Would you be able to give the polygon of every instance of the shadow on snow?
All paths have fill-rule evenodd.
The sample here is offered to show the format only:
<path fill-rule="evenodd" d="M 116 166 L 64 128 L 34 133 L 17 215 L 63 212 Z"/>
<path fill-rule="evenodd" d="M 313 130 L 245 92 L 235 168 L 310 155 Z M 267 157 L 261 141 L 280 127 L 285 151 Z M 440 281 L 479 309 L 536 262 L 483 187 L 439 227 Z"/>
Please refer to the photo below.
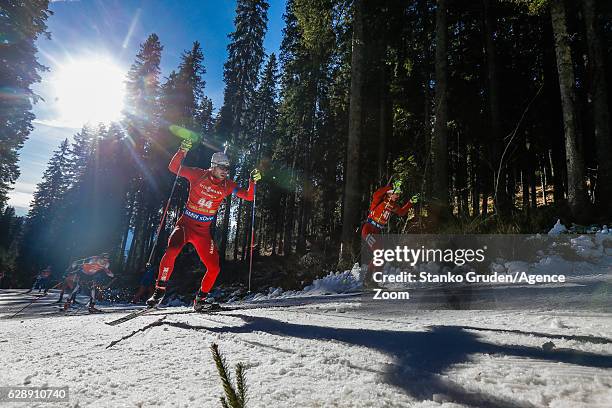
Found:
<path fill-rule="evenodd" d="M 419 400 L 431 400 L 435 394 L 442 394 L 454 402 L 473 406 L 492 407 L 532 407 L 531 403 L 515 401 L 481 392 L 469 391 L 444 377 L 445 371 L 457 364 L 470 362 L 474 354 L 487 354 L 508 356 L 571 364 L 596 368 L 612 368 L 612 356 L 602 355 L 568 349 L 557 349 L 549 351 L 536 347 L 490 344 L 480 340 L 479 336 L 465 330 L 476 328 L 457 326 L 432 326 L 429 331 L 418 332 L 336 328 L 288 323 L 268 318 L 248 316 L 239 314 L 227 314 L 244 320 L 244 324 L 237 327 L 214 327 L 196 326 L 181 322 L 158 321 L 151 326 L 166 325 L 183 329 L 202 330 L 218 333 L 248 333 L 258 331 L 276 335 L 315 340 L 331 340 L 367 348 L 388 354 L 395 359 L 394 364 L 390 364 L 384 374 L 384 381 L 400 388 Z"/>

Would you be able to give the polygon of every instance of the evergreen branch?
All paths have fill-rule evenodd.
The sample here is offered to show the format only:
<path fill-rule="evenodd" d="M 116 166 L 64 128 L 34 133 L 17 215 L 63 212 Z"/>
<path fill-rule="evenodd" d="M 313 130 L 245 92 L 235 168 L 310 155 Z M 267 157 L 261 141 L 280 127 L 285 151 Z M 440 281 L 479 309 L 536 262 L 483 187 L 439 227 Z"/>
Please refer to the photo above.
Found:
<path fill-rule="evenodd" d="M 229 402 L 229 405 L 233 408 L 241 408 L 242 406 L 234 388 L 231 382 L 231 379 L 227 369 L 227 365 L 225 361 L 218 348 L 217 344 L 213 343 L 210 347 L 217 369 L 223 385 L 224 391 Z"/>
<path fill-rule="evenodd" d="M 238 397 L 243 407 L 246 405 L 246 398 L 247 390 L 246 379 L 244 371 L 244 366 L 241 362 L 236 365 L 236 377 Z"/>

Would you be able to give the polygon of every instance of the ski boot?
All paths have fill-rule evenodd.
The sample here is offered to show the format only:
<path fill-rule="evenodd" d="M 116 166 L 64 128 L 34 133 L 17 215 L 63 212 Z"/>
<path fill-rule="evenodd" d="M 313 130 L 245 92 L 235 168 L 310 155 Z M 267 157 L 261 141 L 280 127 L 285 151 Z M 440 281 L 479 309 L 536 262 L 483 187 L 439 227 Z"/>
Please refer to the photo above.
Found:
<path fill-rule="evenodd" d="M 161 303 L 164 298 L 166 291 L 166 287 L 156 286 L 155 290 L 153 294 L 146 302 L 146 304 L 148 308 L 152 308 L 157 306 Z"/>
<path fill-rule="evenodd" d="M 199 290 L 195 298 L 194 297 L 193 307 L 194 311 L 198 313 L 212 311 L 216 310 L 220 310 L 220 307 L 218 303 L 210 302 L 212 301 L 207 301 L 208 293 Z"/>
<path fill-rule="evenodd" d="M 89 313 L 94 313 L 98 311 L 95 307 L 95 301 L 93 297 L 90 297 L 89 302 L 88 300 L 87 306 L 86 304 Z"/>

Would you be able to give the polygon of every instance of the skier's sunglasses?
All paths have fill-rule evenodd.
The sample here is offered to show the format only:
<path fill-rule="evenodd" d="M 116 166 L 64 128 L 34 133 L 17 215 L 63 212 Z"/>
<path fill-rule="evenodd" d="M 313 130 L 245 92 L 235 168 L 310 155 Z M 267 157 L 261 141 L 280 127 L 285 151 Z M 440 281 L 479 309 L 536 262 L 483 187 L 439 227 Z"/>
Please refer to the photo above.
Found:
<path fill-rule="evenodd" d="M 229 172 L 230 169 L 229 166 L 221 165 L 217 165 L 214 167 L 216 167 L 221 170 Z"/>

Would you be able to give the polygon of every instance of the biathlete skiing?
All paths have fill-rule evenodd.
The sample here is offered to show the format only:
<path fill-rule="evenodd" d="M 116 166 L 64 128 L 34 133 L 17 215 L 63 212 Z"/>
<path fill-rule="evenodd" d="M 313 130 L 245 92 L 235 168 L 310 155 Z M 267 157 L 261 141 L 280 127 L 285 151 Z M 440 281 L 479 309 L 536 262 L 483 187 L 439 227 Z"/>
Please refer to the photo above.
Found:
<path fill-rule="evenodd" d="M 44 295 L 46 295 L 48 290 L 48 282 L 52 274 L 52 270 L 51 266 L 48 266 L 44 269 L 43 269 L 37 274 L 36 279 L 31 289 L 24 293 L 30 293 L 38 288 L 38 294 L 44 289 Z"/>
<path fill-rule="evenodd" d="M 176 258 L 187 243 L 191 243 L 195 248 L 200 259 L 206 267 L 206 271 L 193 304 L 194 310 L 198 312 L 211 308 L 214 304 L 206 300 L 211 290 L 220 271 L 219 256 L 217 248 L 211 235 L 211 225 L 223 200 L 231 194 L 248 201 L 252 201 L 254 196 L 254 186 L 261 178 L 260 172 L 256 169 L 252 171 L 248 189 L 239 189 L 236 183 L 228 178 L 230 161 L 223 151 L 212 154 L 210 169 L 181 166 L 182 161 L 193 144 L 191 140 L 184 140 L 177 152 L 171 160 L 168 168 L 173 173 L 185 178 L 189 181 L 189 195 L 185 210 L 179 219 L 168 240 L 168 246 L 160 262 L 155 290 L 152 296 L 146 302 L 149 308 L 157 306 L 164 298 L 168 282 L 172 274 Z"/>
<path fill-rule="evenodd" d="M 406 216 L 409 210 L 419 201 L 419 194 L 414 195 L 409 201 L 402 206 L 398 204 L 399 197 L 401 193 L 401 180 L 397 180 L 391 185 L 385 185 L 374 192 L 369 209 L 368 217 L 362 228 L 361 233 L 362 238 L 367 244 L 370 253 L 377 249 L 381 249 L 377 237 L 386 226 L 392 213 L 402 217 Z M 373 272 L 373 265 L 371 261 L 368 266 L 368 272 Z"/>
<path fill-rule="evenodd" d="M 101 280 L 107 278 L 114 278 L 114 275 L 110 269 L 109 255 L 104 253 L 98 256 L 94 256 L 73 262 L 65 273 L 63 282 L 61 286 L 60 299 L 55 303 L 61 303 L 66 289 L 70 289 L 71 292 L 63 307 L 66 311 L 72 303 L 76 303 L 76 297 L 80 289 L 82 284 L 89 289 L 90 297 L 89 301 L 87 305 L 90 312 L 96 311 L 95 306 L 97 288 Z"/>

